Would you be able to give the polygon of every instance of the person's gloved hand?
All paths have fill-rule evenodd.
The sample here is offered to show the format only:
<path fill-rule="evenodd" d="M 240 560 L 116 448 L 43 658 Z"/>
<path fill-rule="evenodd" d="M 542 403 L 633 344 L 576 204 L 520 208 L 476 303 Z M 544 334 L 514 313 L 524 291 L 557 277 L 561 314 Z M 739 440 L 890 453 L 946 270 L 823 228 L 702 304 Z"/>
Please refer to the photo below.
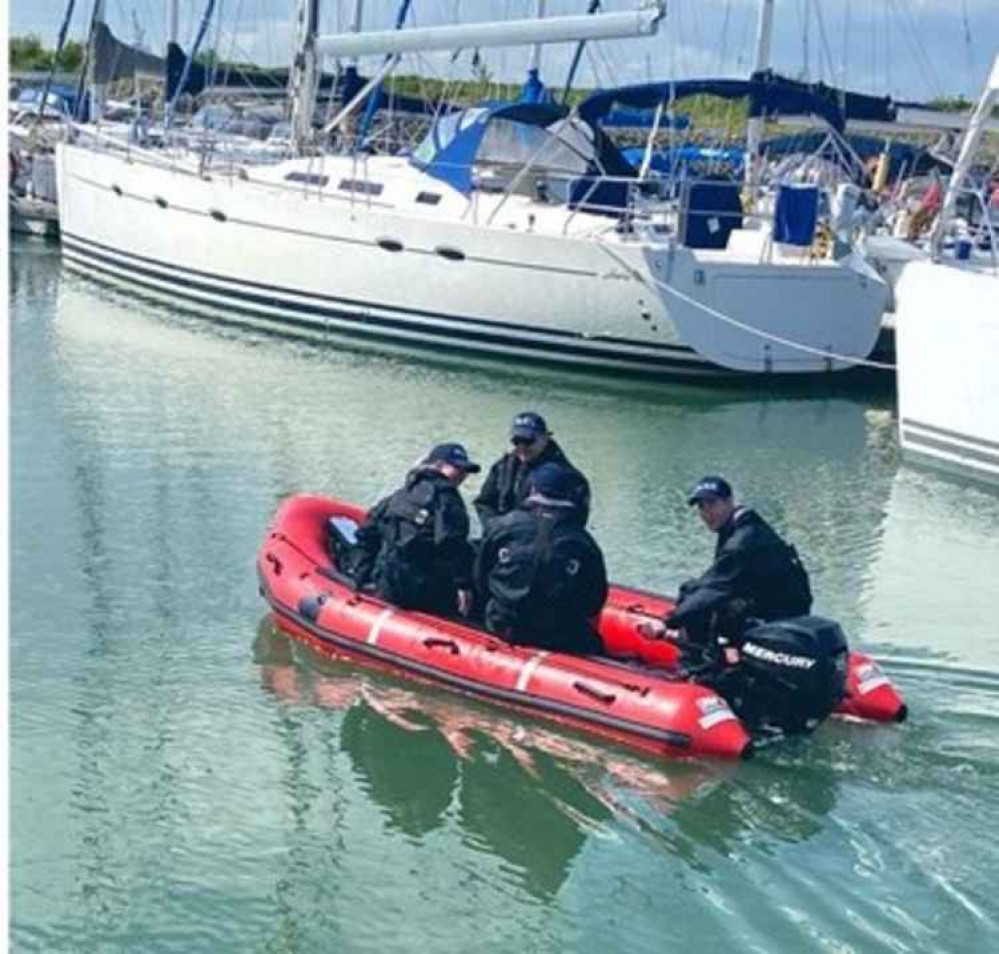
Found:
<path fill-rule="evenodd" d="M 649 639 L 670 639 L 674 640 L 682 638 L 683 631 L 669 626 L 668 618 L 665 620 L 647 620 L 638 624 L 636 628 L 641 635 Z"/>
<path fill-rule="evenodd" d="M 637 632 L 649 639 L 662 639 L 666 636 L 667 628 L 665 622 L 661 620 L 646 620 L 636 625 Z"/>

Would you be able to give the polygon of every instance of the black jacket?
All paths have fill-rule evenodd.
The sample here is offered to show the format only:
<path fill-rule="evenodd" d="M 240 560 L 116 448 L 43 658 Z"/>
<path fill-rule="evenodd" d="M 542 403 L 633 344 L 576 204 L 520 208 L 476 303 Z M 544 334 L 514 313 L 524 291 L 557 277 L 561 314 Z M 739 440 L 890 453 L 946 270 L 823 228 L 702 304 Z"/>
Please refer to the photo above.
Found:
<path fill-rule="evenodd" d="M 476 591 L 485 602 L 486 628 L 513 642 L 556 650 L 589 654 L 601 652 L 602 646 L 591 622 L 607 600 L 608 584 L 603 556 L 593 537 L 582 527 L 572 509 L 528 504 L 493 521 L 479 549 L 475 567 Z"/>
<path fill-rule="evenodd" d="M 455 613 L 457 606 L 457 589 L 471 589 L 472 552 L 468 540 L 470 525 L 466 507 L 456 487 L 434 468 L 417 468 L 409 473 L 403 487 L 377 504 L 358 531 L 358 542 L 365 555 L 356 576 L 359 584 L 373 577 L 376 592 L 383 598 L 402 607 L 444 614 Z"/>
<path fill-rule="evenodd" d="M 576 518 L 583 525 L 587 523 L 590 507 L 590 486 L 584 475 L 573 466 L 554 439 L 550 439 L 547 445 L 538 458 L 523 464 L 513 451 L 508 452 L 492 465 L 479 494 L 473 503 L 485 533 L 490 523 L 498 517 L 513 511 L 525 501 L 529 493 L 528 476 L 532 470 L 544 463 L 556 463 L 574 472 L 579 477 L 579 486 L 576 500 Z"/>
<path fill-rule="evenodd" d="M 753 510 L 738 506 L 718 533 L 714 563 L 703 575 L 682 585 L 679 604 L 667 620 L 668 625 L 703 631 L 709 625 L 712 614 L 718 613 L 769 620 L 805 615 L 810 611 L 812 600 L 808 576 L 794 548 L 786 544 L 772 528 Z"/>

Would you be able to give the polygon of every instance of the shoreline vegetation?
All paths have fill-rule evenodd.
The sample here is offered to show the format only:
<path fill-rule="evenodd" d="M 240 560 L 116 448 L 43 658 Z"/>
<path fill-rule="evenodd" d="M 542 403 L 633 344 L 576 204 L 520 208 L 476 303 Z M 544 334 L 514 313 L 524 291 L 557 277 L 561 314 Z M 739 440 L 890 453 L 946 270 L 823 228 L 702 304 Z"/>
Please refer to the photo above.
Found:
<path fill-rule="evenodd" d="M 482 61 L 473 60 L 470 79 L 445 80 L 414 75 L 391 76 L 384 84 L 385 89 L 400 95 L 421 96 L 431 101 L 446 95 L 449 101 L 469 103 L 485 99 L 513 99 L 518 95 L 523 84 L 496 81 Z M 72 41 L 66 43 L 57 60 L 54 51 L 45 47 L 39 34 L 31 33 L 9 38 L 9 67 L 11 75 L 21 72 L 47 72 L 55 65 L 57 70 L 70 73 L 79 71 L 85 59 L 86 49 L 83 43 Z M 697 96 L 684 100 L 681 113 L 689 118 L 693 127 L 744 127 L 746 119 L 746 101 L 731 102 L 708 96 Z M 197 56 L 197 62 L 220 72 L 231 71 L 250 76 L 257 74 L 263 76 L 266 71 L 253 64 L 217 60 L 212 52 Z M 927 104 L 931 108 L 957 112 L 970 110 L 974 104 L 961 96 L 934 99 Z M 569 93 L 568 104 L 573 105 L 591 92 L 591 88 L 575 88 Z M 560 100 L 562 86 L 560 82 L 551 88 Z"/>

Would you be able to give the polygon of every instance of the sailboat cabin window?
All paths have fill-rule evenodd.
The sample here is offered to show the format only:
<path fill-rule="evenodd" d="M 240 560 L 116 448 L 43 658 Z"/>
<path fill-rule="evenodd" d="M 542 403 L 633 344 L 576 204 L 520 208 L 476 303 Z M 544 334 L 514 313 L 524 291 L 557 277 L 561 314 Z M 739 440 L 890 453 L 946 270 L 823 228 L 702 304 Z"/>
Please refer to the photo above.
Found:
<path fill-rule="evenodd" d="M 370 196 L 377 196 L 381 194 L 383 190 L 383 184 L 364 180 L 344 179 L 339 182 L 339 190 L 361 193 Z"/>
<path fill-rule="evenodd" d="M 441 194 L 432 192 L 420 191 L 417 195 L 415 201 L 418 203 L 430 205 L 438 205 L 441 199 Z"/>
<path fill-rule="evenodd" d="M 285 181 L 317 186 L 324 187 L 329 183 L 329 177 L 324 175 L 313 174 L 297 171 L 289 172 L 285 177 Z"/>

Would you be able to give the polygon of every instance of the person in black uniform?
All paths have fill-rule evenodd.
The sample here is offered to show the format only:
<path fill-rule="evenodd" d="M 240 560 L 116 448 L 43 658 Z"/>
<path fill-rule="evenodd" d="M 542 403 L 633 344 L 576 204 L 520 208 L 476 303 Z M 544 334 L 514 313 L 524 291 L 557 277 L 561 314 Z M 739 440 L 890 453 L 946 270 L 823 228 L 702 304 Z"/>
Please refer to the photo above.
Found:
<path fill-rule="evenodd" d="M 434 447 L 422 464 L 407 474 L 404 486 L 375 506 L 357 532 L 357 540 L 362 552 L 355 574 L 355 581 L 360 585 L 372 579 L 376 593 L 385 600 L 404 608 L 422 610 L 441 615 L 467 614 L 471 606 L 471 576 L 473 556 L 468 539 L 470 527 L 469 514 L 458 490 L 468 473 L 477 473 L 482 468 L 471 460 L 462 444 L 446 443 Z"/>
<path fill-rule="evenodd" d="M 519 413 L 513 420 L 511 431 L 512 450 L 503 455 L 491 468 L 479 494 L 473 502 L 485 533 L 496 518 L 515 510 L 528 496 L 528 476 L 542 464 L 554 463 L 574 471 L 579 478 L 574 487 L 576 513 L 585 526 L 590 508 L 590 489 L 586 478 L 573 466 L 552 436 L 543 417 L 534 411 Z"/>
<path fill-rule="evenodd" d="M 598 545 L 584 527 L 578 500 L 582 499 L 579 473 L 556 464 L 547 463 L 531 471 L 526 499 L 516 510 L 492 520 L 478 552 L 474 571 L 477 594 L 484 601 L 486 629 L 512 642 L 566 652 L 593 654 L 602 652 L 602 644 L 592 622 L 607 598 L 608 586 L 604 560 Z"/>
<path fill-rule="evenodd" d="M 753 510 L 735 503 L 731 485 L 721 476 L 709 476 L 701 479 L 690 493 L 688 504 L 697 507 L 702 520 L 717 536 L 714 562 L 701 576 L 682 584 L 678 604 L 665 620 L 665 627 L 674 630 L 683 629 L 691 641 L 703 643 L 714 635 L 738 638 L 747 618 L 774 620 L 809 614 L 812 598 L 808 577 L 794 547 L 786 544 L 764 519 Z"/>

